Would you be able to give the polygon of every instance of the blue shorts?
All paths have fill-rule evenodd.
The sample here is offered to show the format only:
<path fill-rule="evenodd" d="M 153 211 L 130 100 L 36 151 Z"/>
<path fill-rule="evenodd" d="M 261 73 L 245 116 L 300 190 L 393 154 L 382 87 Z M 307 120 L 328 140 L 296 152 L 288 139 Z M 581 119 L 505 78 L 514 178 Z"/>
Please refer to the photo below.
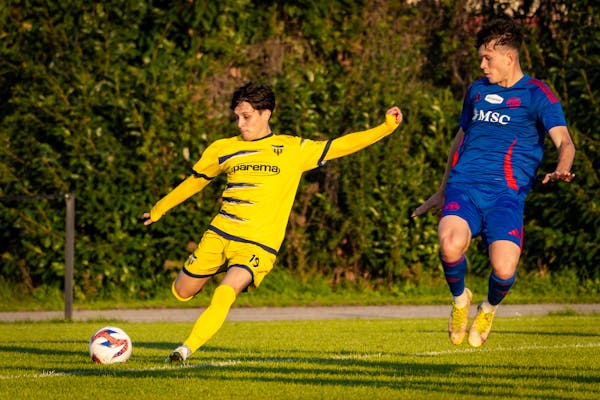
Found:
<path fill-rule="evenodd" d="M 445 195 L 444 205 L 441 213 L 441 217 L 452 215 L 458 216 L 466 221 L 470 228 L 472 237 L 481 236 L 487 247 L 496 240 L 510 240 L 522 248 L 523 238 L 523 220 L 525 196 L 509 189 L 484 188 L 455 183 L 447 185 Z"/>

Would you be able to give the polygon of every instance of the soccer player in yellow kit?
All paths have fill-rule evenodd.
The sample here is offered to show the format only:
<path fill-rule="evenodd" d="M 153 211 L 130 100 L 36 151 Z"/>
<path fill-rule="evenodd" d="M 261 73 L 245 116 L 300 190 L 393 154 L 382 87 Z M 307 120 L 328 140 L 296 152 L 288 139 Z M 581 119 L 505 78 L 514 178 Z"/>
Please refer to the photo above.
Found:
<path fill-rule="evenodd" d="M 198 293 L 209 279 L 220 272 L 227 272 L 215 291 L 210 304 L 195 323 L 190 334 L 183 344 L 175 349 L 166 360 L 173 362 L 182 362 L 203 345 L 219 330 L 237 296 L 250 287 L 257 287 L 272 268 L 285 234 L 286 227 L 300 179 L 304 172 L 326 164 L 330 160 L 356 152 L 391 134 L 403 120 L 401 110 L 394 106 L 387 111 L 384 123 L 372 129 L 348 134 L 332 140 L 315 141 L 295 136 L 273 134 L 268 123 L 275 106 L 275 95 L 268 85 L 249 83 L 235 90 L 230 106 L 235 115 L 241 135 L 215 141 L 205 149 L 199 161 L 193 166 L 191 175 L 153 206 L 150 212 L 143 215 L 145 226 L 158 221 L 167 211 L 203 189 L 212 179 L 222 173 L 227 173 L 227 183 L 222 195 L 222 207 L 213 219 L 198 246 L 184 264 L 172 287 L 172 293 L 179 301 L 188 301 Z"/>

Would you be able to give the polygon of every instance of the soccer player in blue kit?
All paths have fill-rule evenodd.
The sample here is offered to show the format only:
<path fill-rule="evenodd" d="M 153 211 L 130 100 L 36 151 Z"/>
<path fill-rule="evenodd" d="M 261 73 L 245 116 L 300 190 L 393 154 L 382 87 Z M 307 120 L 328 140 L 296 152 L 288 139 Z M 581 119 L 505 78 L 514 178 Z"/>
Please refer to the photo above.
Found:
<path fill-rule="evenodd" d="M 460 346 L 466 335 L 472 292 L 464 286 L 467 267 L 466 252 L 473 237 L 480 236 L 486 245 L 492 269 L 489 277 L 487 298 L 478 306 L 477 314 L 469 331 L 468 342 L 473 347 L 480 347 L 488 337 L 497 307 L 513 286 L 523 243 L 523 218 L 525 198 L 536 179 L 536 173 L 542 159 L 545 135 L 549 135 L 558 151 L 558 159 L 555 171 L 544 176 L 542 183 L 558 181 L 570 182 L 575 175 L 570 172 L 575 153 L 575 148 L 567 128 L 561 104 L 546 84 L 524 73 L 519 63 L 519 51 L 523 38 L 522 32 L 516 23 L 509 19 L 498 19 L 484 26 L 477 34 L 476 43 L 484 76 L 471 85 L 464 100 L 459 129 L 450 148 L 447 165 L 439 190 L 413 212 L 413 218 L 431 210 L 442 210 L 438 226 L 439 256 L 453 300 L 448 330 L 451 342 Z"/>

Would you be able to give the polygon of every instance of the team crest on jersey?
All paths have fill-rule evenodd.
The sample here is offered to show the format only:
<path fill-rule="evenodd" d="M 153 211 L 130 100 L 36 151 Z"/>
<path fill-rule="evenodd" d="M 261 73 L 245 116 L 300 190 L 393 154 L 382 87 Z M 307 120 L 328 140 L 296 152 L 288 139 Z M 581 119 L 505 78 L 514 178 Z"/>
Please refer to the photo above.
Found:
<path fill-rule="evenodd" d="M 276 155 L 280 155 L 283 151 L 284 147 L 283 145 L 272 145 L 272 148 L 274 152 Z"/>
<path fill-rule="evenodd" d="M 509 108 L 516 108 L 520 107 L 521 103 L 521 99 L 518 97 L 514 97 L 509 99 L 508 99 L 506 103 Z"/>

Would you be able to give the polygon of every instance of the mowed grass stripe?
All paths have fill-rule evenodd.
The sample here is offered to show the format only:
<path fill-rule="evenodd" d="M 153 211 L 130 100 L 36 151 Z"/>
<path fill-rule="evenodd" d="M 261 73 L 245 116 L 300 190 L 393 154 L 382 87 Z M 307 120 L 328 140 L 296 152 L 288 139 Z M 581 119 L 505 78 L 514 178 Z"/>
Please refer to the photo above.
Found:
<path fill-rule="evenodd" d="M 113 367 L 107 367 L 111 374 L 124 373 L 122 374 L 164 370 L 205 368 L 218 368 L 234 366 L 252 365 L 256 365 L 268 363 L 283 364 L 287 363 L 296 364 L 302 362 L 314 362 L 323 360 L 323 358 L 286 358 L 282 359 L 266 358 L 261 360 L 234 360 L 218 362 L 200 363 L 168 364 L 144 368 L 128 368 L 115 370 Z M 436 352 L 429 352 L 409 354 L 403 354 L 402 357 L 418 357 L 449 356 L 463 353 L 482 352 L 514 352 L 554 350 L 561 350 L 579 348 L 593 348 L 600 347 L 600 342 L 594 343 L 567 345 L 545 346 L 524 346 L 511 348 L 479 349 L 452 350 Z M 78 376 L 96 374 L 98 371 L 84 370 L 75 370 L 71 372 L 64 372 L 46 371 L 41 373 L 31 374 L 24 374 L 15 376 L 7 375 L 0 375 L 0 379 L 8 380 L 13 379 L 47 378 L 67 376 Z M 379 353 L 375 354 L 341 355 L 339 356 L 325 357 L 325 359 L 334 360 L 354 360 L 395 358 L 398 355 L 388 355 Z"/>

